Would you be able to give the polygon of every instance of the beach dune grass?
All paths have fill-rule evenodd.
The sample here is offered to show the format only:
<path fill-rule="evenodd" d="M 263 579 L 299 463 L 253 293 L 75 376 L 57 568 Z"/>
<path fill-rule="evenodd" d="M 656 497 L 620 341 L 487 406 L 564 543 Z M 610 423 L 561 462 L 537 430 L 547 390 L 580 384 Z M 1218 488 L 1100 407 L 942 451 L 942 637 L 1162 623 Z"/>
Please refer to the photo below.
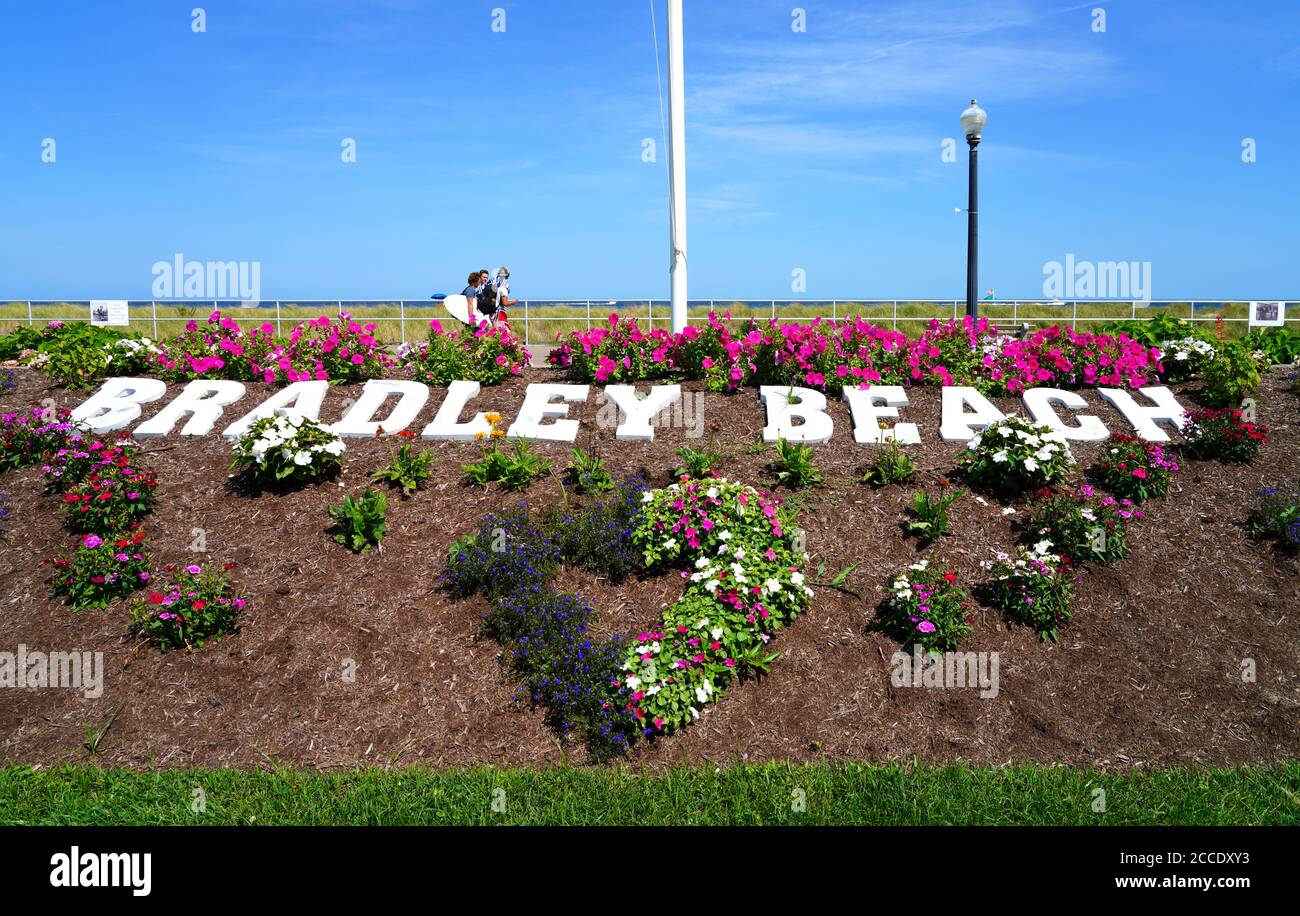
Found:
<path fill-rule="evenodd" d="M 894 327 L 913 337 L 921 333 L 931 319 L 961 318 L 965 301 L 871 300 L 802 301 L 786 300 L 691 300 L 688 312 L 691 323 L 703 323 L 711 309 L 730 313 L 733 325 L 739 327 L 750 319 L 794 321 L 859 316 L 886 327 Z M 381 301 L 323 300 L 264 302 L 255 308 L 240 308 L 238 302 L 220 302 L 223 311 L 247 329 L 268 322 L 285 334 L 300 322 L 342 310 L 351 312 L 358 321 L 375 323 L 378 338 L 389 343 L 424 340 L 430 320 L 452 321 L 440 305 L 432 300 Z M 1161 302 L 1142 307 L 1126 301 L 1092 301 L 1061 305 L 1030 301 L 1022 302 L 980 302 L 979 314 L 999 324 L 1026 323 L 1033 327 L 1073 323 L 1084 331 L 1110 320 L 1153 317 L 1163 313 L 1206 320 L 1224 317 L 1229 336 L 1245 334 L 1248 302 Z M 668 329 L 671 320 L 666 300 L 571 300 L 533 300 L 510 309 L 510 323 L 529 345 L 552 344 L 556 337 L 603 322 L 614 311 L 622 318 L 636 318 L 643 327 Z M 213 311 L 214 302 L 200 300 L 184 303 L 131 302 L 129 330 L 157 338 L 175 337 L 189 320 L 203 320 Z M 51 320 L 84 320 L 89 310 L 85 302 L 51 301 L 36 302 L 12 301 L 0 304 L 0 333 L 30 322 L 41 325 Z M 1300 329 L 1300 308 L 1293 307 L 1286 324 Z"/>
<path fill-rule="evenodd" d="M 634 825 L 855 825 L 1292 825 L 1300 823 L 1300 762 L 1265 768 L 1183 769 L 1105 773 L 1044 765 L 985 767 L 842 763 L 771 764 L 676 769 L 652 776 L 623 769 L 557 767 L 534 769 L 471 768 L 439 770 L 422 766 L 329 773 L 282 768 L 261 771 L 168 769 L 143 772 L 68 766 L 49 770 L 18 766 L 0 768 L 0 822 L 11 825 L 303 824 L 308 825 Z M 204 804 L 192 804 L 200 788 Z"/>

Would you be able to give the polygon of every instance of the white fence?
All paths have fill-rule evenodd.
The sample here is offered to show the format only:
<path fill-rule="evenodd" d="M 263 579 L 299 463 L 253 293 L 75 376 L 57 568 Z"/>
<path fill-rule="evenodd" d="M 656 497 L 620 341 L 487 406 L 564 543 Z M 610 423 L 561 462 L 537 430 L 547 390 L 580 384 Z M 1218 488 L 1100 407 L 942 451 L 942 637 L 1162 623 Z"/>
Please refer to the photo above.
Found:
<path fill-rule="evenodd" d="M 436 299 L 269 299 L 251 308 L 232 300 L 185 299 L 181 300 L 128 300 L 131 325 L 144 324 L 156 338 L 167 334 L 175 324 L 205 318 L 214 308 L 230 312 L 240 320 L 263 320 L 273 324 L 279 334 L 311 316 L 349 311 L 365 322 L 398 324 L 392 339 L 407 342 L 408 321 L 420 326 L 437 317 L 450 320 Z M 1098 300 L 1009 299 L 979 301 L 979 314 L 1000 325 L 1069 324 L 1072 328 L 1122 319 L 1141 319 L 1164 313 L 1195 322 L 1223 321 L 1241 331 L 1248 320 L 1249 300 L 1163 300 L 1141 303 Z M 701 318 L 711 310 L 731 312 L 733 319 L 832 320 L 856 316 L 897 330 L 900 324 L 911 326 L 933 319 L 959 318 L 965 314 L 965 299 L 695 299 L 688 302 L 692 319 Z M 521 300 L 510 308 L 511 324 L 527 344 L 551 342 L 555 335 L 537 333 L 556 323 L 587 328 L 606 320 L 611 312 L 635 318 L 652 327 L 670 324 L 670 300 L 650 298 Z M 88 320 L 90 300 L 0 300 L 0 325 Z M 1300 302 L 1288 301 L 1288 325 L 1300 325 Z"/>

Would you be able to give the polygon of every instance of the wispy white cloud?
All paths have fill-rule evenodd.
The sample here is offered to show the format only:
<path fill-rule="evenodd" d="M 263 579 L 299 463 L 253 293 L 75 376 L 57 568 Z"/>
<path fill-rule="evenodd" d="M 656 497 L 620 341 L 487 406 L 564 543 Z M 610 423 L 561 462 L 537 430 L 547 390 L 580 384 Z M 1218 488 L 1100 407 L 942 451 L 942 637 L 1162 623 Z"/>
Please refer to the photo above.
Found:
<path fill-rule="evenodd" d="M 807 163 L 884 186 L 895 186 L 920 177 L 899 164 L 935 155 L 947 125 L 932 125 L 920 111 L 974 94 L 998 98 L 1000 103 L 1082 95 L 1119 79 L 1118 64 L 1103 44 L 1090 40 L 1086 11 L 1095 5 L 1053 5 L 1027 0 L 916 0 L 858 7 L 812 9 L 807 33 L 773 38 L 769 35 L 731 34 L 724 40 L 694 33 L 695 59 L 707 62 L 688 75 L 687 110 L 693 157 L 711 163 L 739 150 L 748 158 Z M 1023 160 L 1049 157 L 1027 146 L 1007 150 L 1008 155 Z M 1084 16 L 1073 30 L 1047 27 L 1069 15 Z M 851 173 L 842 166 L 850 160 L 859 167 Z"/>

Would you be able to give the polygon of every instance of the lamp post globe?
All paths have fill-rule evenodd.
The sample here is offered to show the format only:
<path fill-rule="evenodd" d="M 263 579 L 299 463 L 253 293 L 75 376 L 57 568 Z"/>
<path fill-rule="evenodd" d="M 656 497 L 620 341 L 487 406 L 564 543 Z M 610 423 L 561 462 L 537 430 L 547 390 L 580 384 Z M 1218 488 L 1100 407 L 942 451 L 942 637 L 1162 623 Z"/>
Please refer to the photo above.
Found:
<path fill-rule="evenodd" d="M 987 118 L 986 112 L 972 98 L 970 107 L 963 111 L 960 117 L 963 132 L 969 142 L 973 139 L 977 143 L 982 135 Z"/>

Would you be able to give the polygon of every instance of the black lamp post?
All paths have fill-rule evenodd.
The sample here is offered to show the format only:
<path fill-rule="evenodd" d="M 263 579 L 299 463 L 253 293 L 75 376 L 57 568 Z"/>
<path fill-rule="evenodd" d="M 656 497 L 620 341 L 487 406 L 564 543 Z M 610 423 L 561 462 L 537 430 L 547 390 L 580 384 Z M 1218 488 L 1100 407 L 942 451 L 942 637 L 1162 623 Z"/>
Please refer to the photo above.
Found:
<path fill-rule="evenodd" d="M 970 107 L 961 114 L 961 123 L 969 148 L 968 246 L 967 269 L 967 314 L 973 318 L 977 317 L 978 271 L 978 148 L 986 121 L 986 114 L 972 98 Z"/>

